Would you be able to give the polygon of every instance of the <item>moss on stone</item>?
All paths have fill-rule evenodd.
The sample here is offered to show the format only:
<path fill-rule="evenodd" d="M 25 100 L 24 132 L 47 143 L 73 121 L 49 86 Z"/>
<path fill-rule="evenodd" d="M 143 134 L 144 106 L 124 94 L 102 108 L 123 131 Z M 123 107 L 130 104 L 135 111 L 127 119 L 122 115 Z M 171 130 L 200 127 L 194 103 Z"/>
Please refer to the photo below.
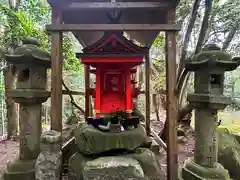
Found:
<path fill-rule="evenodd" d="M 239 179 L 240 175 L 240 145 L 239 143 L 233 135 L 229 132 L 222 132 L 218 130 L 218 158 L 220 163 L 228 170 L 231 177 L 232 178 L 235 180 Z"/>
<path fill-rule="evenodd" d="M 14 163 L 8 164 L 7 171 L 10 172 L 19 172 L 32 171 L 30 170 L 34 169 L 35 161 L 31 160 L 25 161 L 19 160 L 15 160 L 17 161 L 12 162 Z"/>
<path fill-rule="evenodd" d="M 16 179 L 23 180 L 34 180 L 35 178 L 35 161 L 33 160 L 17 160 L 9 164 L 5 172 L 4 173 L 4 180 L 18 180 Z"/>
<path fill-rule="evenodd" d="M 151 179 L 155 179 L 155 177 L 161 177 L 162 173 L 160 165 L 155 155 L 152 151 L 147 148 L 137 148 L 134 153 L 126 155 L 127 156 L 137 160 L 140 164 L 143 170 L 145 175 L 151 180 Z"/>
<path fill-rule="evenodd" d="M 136 148 L 149 146 L 149 137 L 146 136 L 145 129 L 141 126 L 138 127 L 131 130 L 124 131 L 120 133 L 103 132 L 89 125 L 84 125 L 79 128 L 75 130 L 75 134 L 76 142 L 78 149 L 82 154 L 89 155 L 98 154 L 112 150 L 120 150 L 118 149 L 129 151 L 134 151 Z"/>
<path fill-rule="evenodd" d="M 84 156 L 80 153 L 79 152 L 75 153 L 69 160 L 68 167 L 68 175 L 70 180 L 82 180 L 83 178 L 83 171 L 85 166 L 88 161 L 94 160 L 94 158 Z"/>
<path fill-rule="evenodd" d="M 14 52 L 15 55 L 19 55 L 34 56 L 45 59 L 45 58 L 50 59 L 50 53 L 45 51 L 41 49 L 36 45 L 32 44 L 23 44 L 23 45 L 17 48 L 16 49 Z"/>
<path fill-rule="evenodd" d="M 193 179 L 196 180 L 204 180 L 202 179 L 209 180 L 231 180 L 231 178 L 229 176 L 228 171 L 226 171 L 222 165 L 218 163 L 216 163 L 214 168 L 209 168 L 201 166 L 195 163 L 192 159 L 188 159 L 185 163 L 183 168 L 182 171 L 182 179 L 187 180 Z"/>
<path fill-rule="evenodd" d="M 240 143 L 240 126 L 238 125 L 222 125 L 218 127 L 217 130 L 219 132 L 224 132 L 229 133 L 234 136 L 239 143 Z"/>
<path fill-rule="evenodd" d="M 232 61 L 232 60 L 231 56 L 227 53 L 223 51 L 215 50 L 211 50 L 213 51 L 203 51 L 199 53 L 194 56 L 193 57 L 191 61 L 201 61 L 209 59 L 211 57 L 215 56 L 218 60 L 225 61 Z"/>

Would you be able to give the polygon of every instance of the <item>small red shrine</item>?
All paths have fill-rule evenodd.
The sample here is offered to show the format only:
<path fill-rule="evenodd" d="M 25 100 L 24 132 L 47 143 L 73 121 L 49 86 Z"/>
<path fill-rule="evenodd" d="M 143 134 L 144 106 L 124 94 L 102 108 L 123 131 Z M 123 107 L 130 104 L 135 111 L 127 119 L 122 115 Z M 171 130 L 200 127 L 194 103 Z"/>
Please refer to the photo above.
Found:
<path fill-rule="evenodd" d="M 91 72 L 96 74 L 95 90 L 93 90 L 92 94 L 95 99 L 95 108 L 96 117 L 99 117 L 101 115 L 110 113 L 119 110 L 127 112 L 130 117 L 133 109 L 133 98 L 138 96 L 139 90 L 136 83 L 135 78 L 137 70 L 137 65 L 141 65 L 144 61 L 144 56 L 148 55 L 149 48 L 143 47 L 138 46 L 131 41 L 125 38 L 122 32 L 106 33 L 102 38 L 93 44 L 83 49 L 83 53 L 78 53 L 76 57 L 80 57 L 82 63 L 91 67 L 90 73 Z"/>

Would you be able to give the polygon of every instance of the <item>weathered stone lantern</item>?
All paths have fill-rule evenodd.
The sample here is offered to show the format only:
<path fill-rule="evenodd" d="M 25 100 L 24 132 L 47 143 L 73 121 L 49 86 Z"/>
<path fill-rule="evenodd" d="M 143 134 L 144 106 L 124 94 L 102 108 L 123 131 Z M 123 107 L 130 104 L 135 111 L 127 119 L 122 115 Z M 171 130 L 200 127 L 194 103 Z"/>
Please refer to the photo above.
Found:
<path fill-rule="evenodd" d="M 13 53 L 6 55 L 6 60 L 10 63 L 15 65 L 18 71 L 18 76 L 16 89 L 11 92 L 11 96 L 13 97 L 14 101 L 20 104 L 19 116 L 20 132 L 20 160 L 17 161 L 10 165 L 5 174 L 5 179 L 23 179 L 28 180 L 35 179 L 34 174 L 34 167 L 35 161 L 40 151 L 41 122 L 41 109 L 42 103 L 46 101 L 51 94 L 46 90 L 47 76 L 47 69 L 50 68 L 50 55 L 44 51 L 39 48 L 39 42 L 33 38 L 28 38 L 24 40 L 22 45 L 15 49 Z"/>
<path fill-rule="evenodd" d="M 228 172 L 224 169 L 222 165 L 218 163 L 217 156 L 217 141 L 216 137 L 217 117 L 218 110 L 223 109 L 229 104 L 231 103 L 231 99 L 223 95 L 224 85 L 224 75 L 225 71 L 231 71 L 237 68 L 240 64 L 240 59 L 236 58 L 232 59 L 230 55 L 225 52 L 220 50 L 220 48 L 215 45 L 206 45 L 201 52 L 194 56 L 191 61 L 186 62 L 186 70 L 195 72 L 194 86 L 195 92 L 188 95 L 187 99 L 195 109 L 195 145 L 194 160 L 190 159 L 186 161 L 181 174 L 181 179 L 187 180 L 208 179 L 230 179 Z"/>

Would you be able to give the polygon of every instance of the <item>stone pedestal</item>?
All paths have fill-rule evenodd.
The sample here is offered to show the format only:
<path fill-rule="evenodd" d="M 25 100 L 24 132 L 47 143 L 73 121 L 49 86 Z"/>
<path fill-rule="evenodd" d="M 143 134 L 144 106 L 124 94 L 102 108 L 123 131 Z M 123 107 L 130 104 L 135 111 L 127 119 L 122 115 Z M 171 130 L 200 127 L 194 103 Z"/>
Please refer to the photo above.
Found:
<path fill-rule="evenodd" d="M 41 151 L 36 161 L 36 162 L 35 166 L 36 170 L 35 174 L 36 180 L 60 180 L 61 172 L 62 159 L 61 144 L 61 133 L 54 131 L 45 131 L 41 136 Z"/>
<path fill-rule="evenodd" d="M 195 111 L 195 136 L 197 137 L 195 140 L 195 148 L 194 159 L 197 164 L 201 165 L 206 167 L 213 168 L 215 164 L 217 161 L 217 149 L 216 145 L 217 141 L 216 132 L 217 117 L 217 112 L 215 112 L 210 109 L 199 109 Z"/>
<path fill-rule="evenodd" d="M 141 180 L 159 180 L 164 176 L 159 163 L 155 155 L 148 147 L 150 146 L 148 137 L 147 137 L 143 127 L 140 127 L 130 130 L 123 131 L 119 133 L 103 132 L 89 125 L 85 124 L 75 131 L 76 143 L 79 150 L 69 159 L 68 174 L 68 180 L 120 180 L 124 179 Z"/>
<path fill-rule="evenodd" d="M 38 155 L 40 151 L 40 145 L 41 125 L 41 104 L 29 104 L 31 105 L 20 104 L 19 114 L 20 134 L 20 159 L 23 160 L 35 159 Z"/>
<path fill-rule="evenodd" d="M 217 163 L 214 164 L 214 167 L 210 168 L 211 167 L 202 166 L 196 163 L 195 163 L 193 159 L 189 159 L 185 162 L 184 166 L 181 171 L 179 180 L 231 180 L 230 175 L 229 177 L 228 171 L 224 169 L 224 168 L 221 164 Z"/>

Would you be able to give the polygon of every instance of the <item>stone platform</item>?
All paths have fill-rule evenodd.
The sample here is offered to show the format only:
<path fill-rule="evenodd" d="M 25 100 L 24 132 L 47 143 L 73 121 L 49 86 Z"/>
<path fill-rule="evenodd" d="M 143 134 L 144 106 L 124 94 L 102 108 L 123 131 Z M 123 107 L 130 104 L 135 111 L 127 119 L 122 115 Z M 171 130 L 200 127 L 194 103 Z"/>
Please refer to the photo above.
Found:
<path fill-rule="evenodd" d="M 119 150 L 133 151 L 138 147 L 150 147 L 151 143 L 151 139 L 150 138 L 146 136 L 146 133 L 144 127 L 140 126 L 131 130 L 124 131 L 119 133 L 105 132 L 99 130 L 87 124 L 83 124 L 79 128 L 75 130 L 74 135 L 76 139 L 76 144 L 78 148 L 79 152 L 80 152 L 86 155 L 100 154 L 111 150 Z"/>
<path fill-rule="evenodd" d="M 68 179 L 71 180 L 119 180 L 132 178 L 132 180 L 161 180 L 158 178 L 163 177 L 163 173 L 159 164 L 153 152 L 146 148 L 138 148 L 135 153 L 121 154 L 114 156 L 97 157 L 97 158 L 86 156 L 78 152 L 76 153 L 70 158 L 69 163 L 68 172 L 69 170 Z M 102 178 L 96 178 L 96 176 L 100 176 Z M 101 176 L 105 174 L 109 175 Z M 111 173 L 111 178 L 109 176 Z M 95 176 L 91 175 L 95 174 Z"/>
<path fill-rule="evenodd" d="M 134 180 L 160 180 L 164 176 L 159 163 L 154 153 L 150 150 L 151 142 L 150 138 L 146 136 L 145 129 L 141 126 L 134 129 L 125 131 L 119 133 L 103 132 L 98 129 L 94 128 L 90 125 L 84 124 L 75 131 L 76 144 L 79 150 L 70 158 L 68 166 L 68 179 L 71 180 L 127 180 L 129 179 Z"/>
<path fill-rule="evenodd" d="M 180 180 L 232 180 L 229 175 L 227 170 L 225 170 L 223 166 L 221 164 L 217 163 L 216 162 L 214 167 L 204 167 L 197 164 L 191 159 L 188 159 L 185 163 L 183 169 L 182 167 L 179 179 Z"/>

